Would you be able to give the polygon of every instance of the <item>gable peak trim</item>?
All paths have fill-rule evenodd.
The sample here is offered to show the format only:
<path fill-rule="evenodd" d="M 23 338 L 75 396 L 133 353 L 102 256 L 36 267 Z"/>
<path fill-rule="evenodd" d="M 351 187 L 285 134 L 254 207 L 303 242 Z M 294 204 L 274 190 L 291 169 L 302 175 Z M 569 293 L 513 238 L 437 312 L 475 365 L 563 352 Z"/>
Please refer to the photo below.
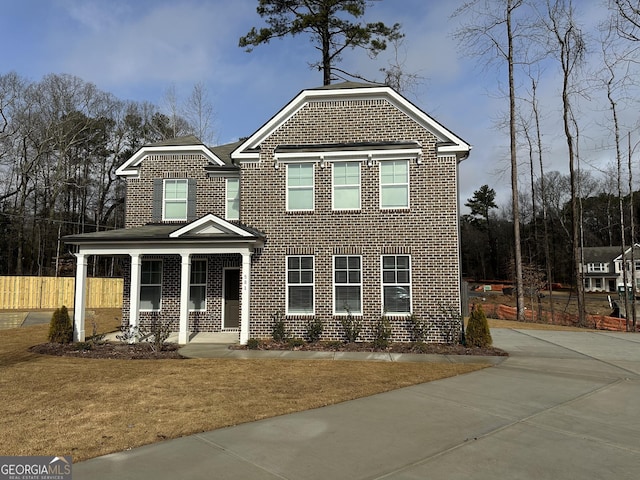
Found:
<path fill-rule="evenodd" d="M 170 238 L 178 238 L 191 232 L 196 231 L 205 226 L 210 225 L 225 231 L 230 232 L 243 237 L 254 237 L 249 232 L 221 218 L 212 214 L 208 214 L 168 234 Z"/>

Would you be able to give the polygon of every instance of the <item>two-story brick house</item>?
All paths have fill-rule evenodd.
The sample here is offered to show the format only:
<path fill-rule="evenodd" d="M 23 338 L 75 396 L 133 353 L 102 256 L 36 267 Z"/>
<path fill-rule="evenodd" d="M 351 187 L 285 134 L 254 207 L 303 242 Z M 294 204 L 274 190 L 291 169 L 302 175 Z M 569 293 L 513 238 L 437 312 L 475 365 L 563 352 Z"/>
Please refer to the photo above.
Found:
<path fill-rule="evenodd" d="M 88 255 L 126 255 L 130 260 L 125 276 L 123 324 L 132 326 L 155 318 L 172 323 L 183 344 L 196 332 L 238 332 L 239 342 L 271 336 L 272 316 L 281 311 L 292 334 L 302 338 L 309 320 L 318 319 L 324 323 L 323 339 L 343 339 L 340 319 L 349 313 L 363 320 L 361 339 L 371 339 L 373 322 L 385 314 L 391 319 L 393 340 L 410 339 L 408 314 L 429 321 L 431 341 L 443 340 L 450 332 L 452 319 L 444 310 L 461 310 L 457 183 L 459 162 L 468 156 L 471 146 L 389 87 L 377 85 L 346 83 L 303 91 L 251 136 L 234 144 L 208 148 L 192 136 L 143 147 L 117 170 L 127 181 L 125 229 L 66 237 L 66 242 L 77 246 L 75 339 L 84 339 L 84 287 Z"/>

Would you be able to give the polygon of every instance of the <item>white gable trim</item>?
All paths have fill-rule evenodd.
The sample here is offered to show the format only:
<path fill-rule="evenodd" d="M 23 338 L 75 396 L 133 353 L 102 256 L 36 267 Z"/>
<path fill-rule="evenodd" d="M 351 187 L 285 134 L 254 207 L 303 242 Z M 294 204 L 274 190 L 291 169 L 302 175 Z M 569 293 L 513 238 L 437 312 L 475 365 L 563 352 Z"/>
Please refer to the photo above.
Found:
<path fill-rule="evenodd" d="M 199 231 L 202 229 L 216 229 L 225 232 L 230 232 L 245 237 L 254 237 L 250 233 L 241 228 L 222 219 L 212 214 L 208 214 L 203 217 L 169 234 L 169 238 L 178 238 L 186 234 Z"/>
<path fill-rule="evenodd" d="M 138 167 L 147 156 L 153 154 L 159 154 L 166 153 L 170 154 L 177 153 L 201 153 L 212 163 L 218 166 L 225 166 L 224 162 L 218 157 L 208 148 L 201 144 L 196 144 L 192 145 L 168 146 L 144 146 L 137 151 L 131 158 L 124 163 L 116 170 L 116 174 L 120 176 L 138 176 Z"/>
<path fill-rule="evenodd" d="M 346 97 L 350 100 L 367 99 L 385 99 L 436 136 L 440 142 L 451 143 L 445 147 L 440 147 L 439 152 L 459 153 L 463 157 L 469 153 L 471 146 L 403 97 L 390 87 L 383 86 L 379 87 L 308 90 L 303 91 L 237 148 L 232 152 L 231 157 L 235 160 L 255 161 L 259 160 L 258 146 L 307 103 L 314 100 L 342 99 Z"/>

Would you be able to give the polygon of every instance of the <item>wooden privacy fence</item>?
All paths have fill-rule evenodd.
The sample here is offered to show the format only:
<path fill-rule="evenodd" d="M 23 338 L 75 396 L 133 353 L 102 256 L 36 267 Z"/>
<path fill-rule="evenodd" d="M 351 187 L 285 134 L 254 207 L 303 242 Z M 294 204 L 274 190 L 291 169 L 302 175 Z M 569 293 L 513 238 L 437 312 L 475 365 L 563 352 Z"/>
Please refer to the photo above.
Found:
<path fill-rule="evenodd" d="M 38 277 L 16 276 L 0 276 L 0 309 L 54 309 L 64 305 L 72 309 L 74 302 L 74 295 L 75 277 Z M 86 308 L 120 308 L 122 304 L 123 280 L 119 278 L 86 278 Z"/>

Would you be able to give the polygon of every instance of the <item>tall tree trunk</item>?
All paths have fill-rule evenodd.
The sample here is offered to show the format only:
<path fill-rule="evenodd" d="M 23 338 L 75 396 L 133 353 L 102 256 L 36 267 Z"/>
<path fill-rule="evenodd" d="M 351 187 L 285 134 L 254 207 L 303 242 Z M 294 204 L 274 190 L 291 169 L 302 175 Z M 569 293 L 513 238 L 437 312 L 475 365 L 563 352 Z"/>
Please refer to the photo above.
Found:
<path fill-rule="evenodd" d="M 517 158 L 516 127 L 516 110 L 514 72 L 513 33 L 512 29 L 511 16 L 513 5 L 513 0 L 507 0 L 506 20 L 508 47 L 508 57 L 509 93 L 510 115 L 510 146 L 511 178 L 513 213 L 514 243 L 514 256 L 517 300 L 516 301 L 518 320 L 523 321 L 525 318 L 524 312 L 525 310 L 521 252 L 519 202 L 518 189 Z"/>

